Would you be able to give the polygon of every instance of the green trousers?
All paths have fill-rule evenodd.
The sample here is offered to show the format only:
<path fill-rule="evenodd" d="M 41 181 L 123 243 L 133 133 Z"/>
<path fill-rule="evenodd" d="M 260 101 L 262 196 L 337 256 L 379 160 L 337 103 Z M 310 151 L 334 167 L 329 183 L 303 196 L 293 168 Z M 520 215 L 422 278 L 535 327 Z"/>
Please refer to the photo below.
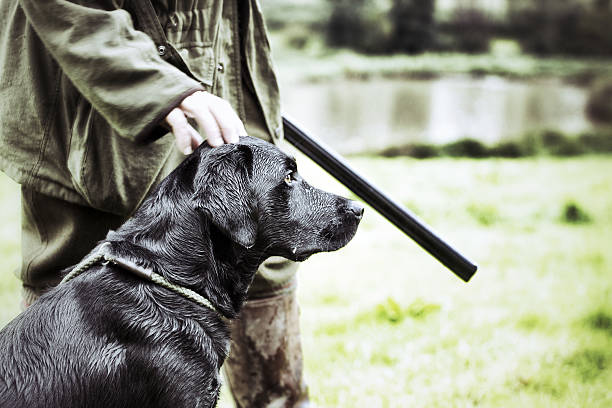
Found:
<path fill-rule="evenodd" d="M 19 276 L 23 283 L 23 299 L 25 307 L 30 304 L 43 293 L 59 283 L 61 270 L 77 263 L 95 246 L 98 241 L 104 239 L 108 231 L 119 227 L 128 216 L 121 216 L 68 202 L 22 187 L 22 263 Z M 280 257 L 271 257 L 259 268 L 249 292 L 249 299 L 265 298 L 295 289 L 297 264 Z M 245 124 L 249 135 L 270 140 L 261 112 L 254 103 L 252 98 L 246 97 L 245 102 Z M 174 153 L 169 157 L 158 177 L 158 182 L 181 162 L 185 158 L 175 149 Z"/>

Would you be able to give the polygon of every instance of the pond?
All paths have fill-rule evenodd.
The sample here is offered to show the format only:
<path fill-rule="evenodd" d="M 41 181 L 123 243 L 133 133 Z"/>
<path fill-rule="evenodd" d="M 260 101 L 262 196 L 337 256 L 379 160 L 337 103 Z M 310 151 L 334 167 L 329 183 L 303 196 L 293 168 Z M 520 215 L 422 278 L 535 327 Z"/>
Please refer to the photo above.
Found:
<path fill-rule="evenodd" d="M 465 76 L 450 76 L 427 80 L 388 80 L 356 81 L 346 80 L 331 82 L 290 84 L 281 88 L 283 107 L 285 112 L 316 135 L 341 153 L 352 153 L 370 150 L 377 150 L 392 145 L 413 142 L 422 142 L 440 144 L 468 137 L 474 138 L 488 144 L 520 137 L 530 130 L 553 129 L 568 133 L 577 133 L 593 128 L 583 112 L 588 94 L 586 88 L 571 85 L 558 80 L 542 80 L 520 81 L 490 76 L 478 78 Z"/>

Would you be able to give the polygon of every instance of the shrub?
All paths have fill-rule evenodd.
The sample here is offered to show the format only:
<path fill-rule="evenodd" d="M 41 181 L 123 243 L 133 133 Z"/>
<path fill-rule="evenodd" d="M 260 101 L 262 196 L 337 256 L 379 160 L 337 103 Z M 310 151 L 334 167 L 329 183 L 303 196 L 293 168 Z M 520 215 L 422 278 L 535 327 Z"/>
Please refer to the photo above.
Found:
<path fill-rule="evenodd" d="M 546 130 L 541 133 L 540 137 L 541 143 L 545 148 L 550 149 L 554 148 L 564 143 L 566 138 L 564 135 L 557 131 L 551 130 Z"/>
<path fill-rule="evenodd" d="M 397 145 L 386 148 L 376 153 L 384 157 L 390 157 L 407 156 L 420 159 L 436 157 L 443 155 L 454 157 L 483 158 L 489 157 L 516 158 L 526 157 L 544 154 L 563 157 L 575 156 L 588 153 L 608 154 L 612 153 L 612 129 L 585 133 L 578 136 L 569 136 L 554 130 L 527 133 L 521 139 L 501 142 L 489 147 L 477 140 L 468 138 L 446 144 L 441 146 L 423 143 Z"/>
<path fill-rule="evenodd" d="M 524 157 L 528 155 L 525 148 L 521 146 L 520 142 L 514 141 L 508 141 L 506 142 L 501 142 L 494 146 L 489 150 L 489 154 L 493 157 L 514 158 Z"/>
<path fill-rule="evenodd" d="M 440 34 L 442 34 L 442 43 L 439 48 L 469 53 L 483 53 L 488 51 L 493 32 L 493 24 L 485 14 L 479 9 L 469 8 L 457 8 L 451 17 L 450 21 L 440 25 Z"/>
<path fill-rule="evenodd" d="M 305 49 L 311 41 L 312 35 L 306 27 L 300 26 L 296 26 L 286 30 L 286 42 L 288 46 L 294 49 L 301 50 Z"/>
<path fill-rule="evenodd" d="M 436 157 L 440 155 L 439 148 L 433 145 L 429 144 L 404 144 L 406 145 L 392 146 L 381 151 L 379 154 L 384 157 L 392 157 L 407 156 L 422 159 Z"/>
<path fill-rule="evenodd" d="M 347 47 L 365 53 L 383 53 L 388 50 L 387 37 L 388 23 L 381 14 L 381 10 L 377 6 L 374 0 L 330 0 L 331 9 L 331 13 L 325 28 L 325 34 L 326 42 L 329 46 L 336 47 Z"/>
<path fill-rule="evenodd" d="M 540 133 L 536 132 L 526 132 L 520 140 L 520 144 L 521 144 L 526 156 L 532 156 L 540 154 L 542 149 L 540 137 Z"/>
<path fill-rule="evenodd" d="M 445 145 L 442 149 L 443 153 L 449 156 L 454 157 L 462 157 L 479 158 L 483 158 L 489 156 L 488 151 L 485 145 L 479 141 L 471 138 L 467 138 Z"/>
<path fill-rule="evenodd" d="M 384 149 L 379 152 L 378 154 L 384 157 L 393 158 L 393 157 L 408 156 L 410 155 L 410 145 L 401 145 L 399 146 L 392 146 Z"/>
<path fill-rule="evenodd" d="M 521 43 L 525 50 L 541 55 L 560 54 L 608 56 L 612 55 L 612 31 L 609 26 L 612 19 L 612 13 L 609 0 L 601 0 L 588 4 L 571 0 L 534 0 L 534 1 L 511 4 L 510 21 L 510 31 Z"/>
<path fill-rule="evenodd" d="M 595 312 L 587 317 L 586 321 L 587 325 L 593 329 L 605 332 L 612 337 L 612 314 L 602 309 Z"/>
<path fill-rule="evenodd" d="M 547 153 L 556 156 L 574 156 L 584 154 L 586 150 L 579 140 L 566 136 L 559 132 L 550 130 L 548 131 L 544 131 L 541 135 L 541 144 Z"/>
<path fill-rule="evenodd" d="M 567 138 L 562 138 L 558 144 L 550 147 L 549 149 L 549 153 L 555 156 L 560 156 L 564 157 L 573 156 L 577 156 L 586 153 L 586 150 L 579 140 Z"/>
<path fill-rule="evenodd" d="M 610 132 L 603 132 L 587 133 L 580 135 L 578 139 L 580 143 L 584 148 L 584 149 L 594 153 L 612 153 L 612 131 Z"/>
<path fill-rule="evenodd" d="M 433 19 L 435 4 L 435 0 L 393 0 L 393 2 L 389 16 L 391 24 L 391 33 L 389 44 L 391 50 L 397 52 L 402 52 L 413 54 L 422 52 L 430 48 L 434 34 L 434 19 Z"/>
<path fill-rule="evenodd" d="M 422 159 L 436 157 L 440 155 L 439 148 L 433 145 L 427 144 L 416 144 L 412 146 L 412 150 L 411 148 L 410 156 L 415 158 Z"/>
<path fill-rule="evenodd" d="M 561 216 L 561 221 L 570 224 L 581 224 L 590 223 L 592 219 L 579 205 L 574 202 L 568 202 L 564 205 Z"/>
<path fill-rule="evenodd" d="M 586 109 L 587 116 L 592 120 L 599 123 L 612 125 L 612 77 L 595 84 L 589 96 Z"/>

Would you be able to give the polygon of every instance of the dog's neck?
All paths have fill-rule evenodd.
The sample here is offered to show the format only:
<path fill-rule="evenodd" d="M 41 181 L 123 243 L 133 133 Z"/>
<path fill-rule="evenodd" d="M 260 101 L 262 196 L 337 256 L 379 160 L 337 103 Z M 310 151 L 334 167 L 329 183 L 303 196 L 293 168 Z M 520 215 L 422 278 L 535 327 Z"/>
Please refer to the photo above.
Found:
<path fill-rule="evenodd" d="M 125 257 L 154 270 L 171 282 L 193 290 L 206 298 L 227 318 L 236 318 L 246 298 L 247 291 L 259 266 L 265 259 L 255 248 L 247 249 L 233 242 L 214 226 L 206 216 L 190 207 L 188 200 L 167 199 L 173 195 L 163 191 L 146 200 L 134 216 L 116 231 L 109 235 L 108 240 L 113 243 L 113 250 L 117 255 Z M 156 211 L 160 206 L 169 206 L 170 211 Z"/>

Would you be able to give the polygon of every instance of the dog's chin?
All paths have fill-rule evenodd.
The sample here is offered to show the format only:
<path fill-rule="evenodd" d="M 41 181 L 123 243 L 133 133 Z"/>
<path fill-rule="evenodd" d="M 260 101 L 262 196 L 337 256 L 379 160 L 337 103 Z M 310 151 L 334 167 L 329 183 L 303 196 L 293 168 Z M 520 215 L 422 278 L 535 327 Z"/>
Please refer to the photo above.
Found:
<path fill-rule="evenodd" d="M 306 260 L 311 256 L 316 253 L 321 251 L 312 251 L 314 252 L 295 253 L 297 254 L 293 255 L 292 260 L 296 262 L 302 262 Z"/>
<path fill-rule="evenodd" d="M 331 240 L 327 242 L 323 249 L 319 252 L 330 252 L 338 250 L 342 248 L 348 244 L 352 240 L 356 233 L 359 224 L 359 220 L 355 220 L 355 221 L 345 224 L 342 228 L 338 229 Z"/>
<path fill-rule="evenodd" d="M 288 259 L 298 262 L 304 261 L 316 253 L 337 251 L 347 245 L 356 233 L 358 222 L 353 226 L 348 228 L 344 228 L 337 232 L 332 240 L 320 242 L 309 247 L 301 248 L 296 248 L 288 257 Z"/>

